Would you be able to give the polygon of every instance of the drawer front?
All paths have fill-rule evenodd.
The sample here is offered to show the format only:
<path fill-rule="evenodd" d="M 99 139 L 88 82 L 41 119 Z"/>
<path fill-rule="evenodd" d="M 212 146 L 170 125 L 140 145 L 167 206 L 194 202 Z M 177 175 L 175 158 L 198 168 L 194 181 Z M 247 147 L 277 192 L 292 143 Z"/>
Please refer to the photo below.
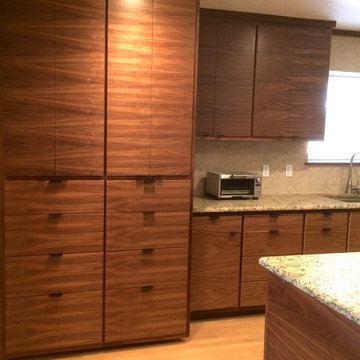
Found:
<path fill-rule="evenodd" d="M 242 282 L 241 284 L 240 303 L 240 307 L 262 306 L 266 304 L 268 287 L 268 281 L 255 281 L 253 282 Z"/>
<path fill-rule="evenodd" d="M 242 216 L 237 215 L 233 216 L 228 216 L 212 214 L 208 216 L 199 216 L 193 217 L 193 236 L 200 237 L 210 237 L 214 239 L 215 242 L 218 237 L 226 238 L 230 236 L 233 237 L 238 235 L 241 236 L 242 226 Z"/>
<path fill-rule="evenodd" d="M 314 229 L 324 228 L 331 227 L 343 228 L 347 228 L 348 224 L 348 212 L 323 212 L 321 213 L 310 213 L 306 214 L 306 218 L 305 227 L 306 230 L 311 228 Z"/>
<path fill-rule="evenodd" d="M 310 229 L 305 231 L 304 246 L 304 254 L 334 253 L 339 252 L 346 252 L 347 234 L 347 229 L 343 228 L 329 228 L 329 230 L 324 231 L 320 228 L 321 229 Z"/>
<path fill-rule="evenodd" d="M 107 231 L 106 248 L 108 251 L 117 250 L 124 250 L 150 248 L 173 247 L 187 247 L 189 238 L 189 212 L 146 212 L 124 213 L 110 213 L 107 217 Z"/>
<path fill-rule="evenodd" d="M 103 250 L 103 214 L 59 214 L 57 215 L 10 215 L 5 217 L 5 246 L 6 256 L 36 255 L 58 253 L 96 252 Z"/>
<path fill-rule="evenodd" d="M 86 254 L 43 255 L 35 256 L 13 257 L 6 257 L 6 297 L 28 296 L 44 294 L 79 292 L 91 290 L 100 290 L 103 285 L 103 257 L 102 253 L 90 253 Z"/>
<path fill-rule="evenodd" d="M 259 260 L 261 256 L 258 256 L 254 257 L 243 257 L 242 260 L 242 281 L 256 281 L 267 280 L 268 276 L 268 271 L 263 267 L 259 265 Z"/>
<path fill-rule="evenodd" d="M 8 355 L 26 355 L 30 352 L 40 352 L 48 350 L 54 351 L 58 349 L 63 350 L 69 347 L 75 347 L 101 344 L 102 338 L 102 310 L 103 300 L 102 291 L 94 291 L 92 292 L 69 294 L 64 294 L 60 297 L 50 297 L 47 295 L 14 298 L 7 302 L 6 309 L 6 351 Z"/>
<path fill-rule="evenodd" d="M 159 284 L 172 283 L 181 281 L 186 283 L 187 279 L 188 259 L 188 248 L 154 249 L 149 249 L 113 252 L 108 252 L 106 260 L 106 288 L 110 289 L 122 287 L 145 286 Z"/>
<path fill-rule="evenodd" d="M 186 283 L 179 283 L 181 284 L 164 286 L 163 285 L 155 286 L 150 289 L 144 289 L 140 287 L 106 290 L 105 297 L 105 342 L 108 343 L 126 342 L 135 340 L 139 342 L 147 340 L 165 337 L 182 337 L 186 336 L 187 326 L 187 287 Z"/>
<path fill-rule="evenodd" d="M 360 212 L 352 212 L 350 213 L 349 234 L 349 238 L 348 251 L 355 251 L 359 252 L 360 250 Z"/>
<path fill-rule="evenodd" d="M 104 201 L 104 182 L 100 180 L 69 180 L 56 183 L 45 181 L 9 181 L 5 182 L 5 215 L 17 215 L 26 214 L 31 215 L 67 213 L 102 213 Z"/>
<path fill-rule="evenodd" d="M 303 226 L 303 214 L 285 214 L 271 213 L 268 215 L 246 215 L 244 219 L 244 232 L 266 232 L 271 229 L 286 230 L 292 231 L 297 230 L 301 230 Z"/>
<path fill-rule="evenodd" d="M 157 179 L 155 180 L 112 180 L 107 182 L 107 212 L 130 212 L 153 211 L 190 211 L 190 180 L 167 180 Z"/>

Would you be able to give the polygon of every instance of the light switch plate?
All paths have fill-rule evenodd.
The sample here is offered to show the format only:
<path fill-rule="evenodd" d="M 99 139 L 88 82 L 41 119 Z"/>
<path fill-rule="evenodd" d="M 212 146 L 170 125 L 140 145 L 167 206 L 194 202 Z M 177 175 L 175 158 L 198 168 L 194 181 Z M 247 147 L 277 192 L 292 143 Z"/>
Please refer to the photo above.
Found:
<path fill-rule="evenodd" d="M 262 176 L 264 177 L 268 177 L 270 176 L 269 171 L 270 173 L 270 165 L 263 165 L 263 172 Z"/>
<path fill-rule="evenodd" d="M 287 164 L 286 167 L 286 177 L 292 177 L 293 175 L 293 165 L 291 164 Z"/>

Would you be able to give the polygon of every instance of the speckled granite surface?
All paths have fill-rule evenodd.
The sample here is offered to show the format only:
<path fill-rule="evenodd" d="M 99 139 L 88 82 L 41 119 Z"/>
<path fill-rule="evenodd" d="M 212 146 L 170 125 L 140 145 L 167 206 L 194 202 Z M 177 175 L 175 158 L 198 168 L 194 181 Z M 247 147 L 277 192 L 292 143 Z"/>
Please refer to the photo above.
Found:
<path fill-rule="evenodd" d="M 268 270 L 297 287 L 329 307 L 342 314 L 349 319 L 360 325 L 360 252 L 354 253 L 347 253 L 329 254 L 265 257 L 260 259 L 259 263 Z"/>
<path fill-rule="evenodd" d="M 256 212 L 265 211 L 280 211 L 303 210 L 351 209 L 360 209 L 360 202 L 354 203 L 343 202 L 337 199 L 334 194 L 332 198 L 326 195 L 309 195 L 300 194 L 296 195 L 262 195 L 258 200 L 221 200 L 208 196 L 195 196 L 193 200 L 193 213 L 222 212 L 243 212 L 252 211 Z"/>

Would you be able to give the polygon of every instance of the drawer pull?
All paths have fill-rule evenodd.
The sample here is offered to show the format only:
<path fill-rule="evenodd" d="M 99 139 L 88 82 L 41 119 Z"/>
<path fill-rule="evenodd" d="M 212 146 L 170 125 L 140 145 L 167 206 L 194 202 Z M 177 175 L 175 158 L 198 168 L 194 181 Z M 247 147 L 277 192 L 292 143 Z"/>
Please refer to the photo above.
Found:
<path fill-rule="evenodd" d="M 63 179 L 59 179 L 53 178 L 55 179 L 50 179 L 49 182 L 51 184 L 58 184 L 63 182 Z"/>
<path fill-rule="evenodd" d="M 220 217 L 220 215 L 216 214 L 211 214 L 210 216 L 209 214 L 209 219 L 212 220 L 218 220 Z"/>
<path fill-rule="evenodd" d="M 63 213 L 49 213 L 49 217 L 60 217 L 62 214 Z"/>
<path fill-rule="evenodd" d="M 48 255 L 51 257 L 62 257 L 63 255 L 63 253 L 52 253 Z"/>
<path fill-rule="evenodd" d="M 61 292 L 57 293 L 51 293 L 50 292 L 49 297 L 53 298 L 57 298 L 62 297 L 63 293 L 59 293 Z"/>
<path fill-rule="evenodd" d="M 144 183 L 147 184 L 151 184 L 155 182 L 156 178 L 154 177 L 145 177 L 144 179 Z"/>
<path fill-rule="evenodd" d="M 232 231 L 230 233 L 231 236 L 235 236 L 237 233 L 238 232 Z"/>
<path fill-rule="evenodd" d="M 323 212 L 323 216 L 325 217 L 329 217 L 332 216 L 332 212 Z"/>
<path fill-rule="evenodd" d="M 149 211 L 151 210 L 147 211 L 143 211 L 143 214 L 146 215 L 154 215 L 155 213 L 155 211 Z"/>
<path fill-rule="evenodd" d="M 270 215 L 269 216 L 273 218 L 275 218 L 279 217 L 280 214 L 278 213 L 270 213 Z"/>
<path fill-rule="evenodd" d="M 154 288 L 154 286 L 152 285 L 148 285 L 146 286 L 142 286 L 141 289 L 142 292 L 149 292 L 153 290 Z"/>
<path fill-rule="evenodd" d="M 269 232 L 269 234 L 273 234 L 272 235 L 280 233 L 279 232 L 279 230 L 277 229 L 270 229 Z"/>
<path fill-rule="evenodd" d="M 327 233 L 331 231 L 333 229 L 330 227 L 323 227 L 322 230 L 323 233 Z"/>
<path fill-rule="evenodd" d="M 143 251 L 142 252 L 147 254 L 152 253 L 154 252 L 154 248 L 145 248 L 141 250 Z"/>

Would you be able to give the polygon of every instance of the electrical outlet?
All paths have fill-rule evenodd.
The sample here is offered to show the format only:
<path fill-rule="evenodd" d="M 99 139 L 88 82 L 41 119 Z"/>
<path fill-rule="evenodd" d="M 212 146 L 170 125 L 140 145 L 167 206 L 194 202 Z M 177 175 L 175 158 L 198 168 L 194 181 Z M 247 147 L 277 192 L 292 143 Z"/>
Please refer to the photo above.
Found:
<path fill-rule="evenodd" d="M 293 175 L 293 165 L 291 164 L 287 164 L 286 167 L 286 177 L 292 177 Z"/>
<path fill-rule="evenodd" d="M 268 177 L 270 176 L 269 171 L 270 173 L 270 165 L 263 165 L 263 172 L 262 176 L 264 177 Z"/>

